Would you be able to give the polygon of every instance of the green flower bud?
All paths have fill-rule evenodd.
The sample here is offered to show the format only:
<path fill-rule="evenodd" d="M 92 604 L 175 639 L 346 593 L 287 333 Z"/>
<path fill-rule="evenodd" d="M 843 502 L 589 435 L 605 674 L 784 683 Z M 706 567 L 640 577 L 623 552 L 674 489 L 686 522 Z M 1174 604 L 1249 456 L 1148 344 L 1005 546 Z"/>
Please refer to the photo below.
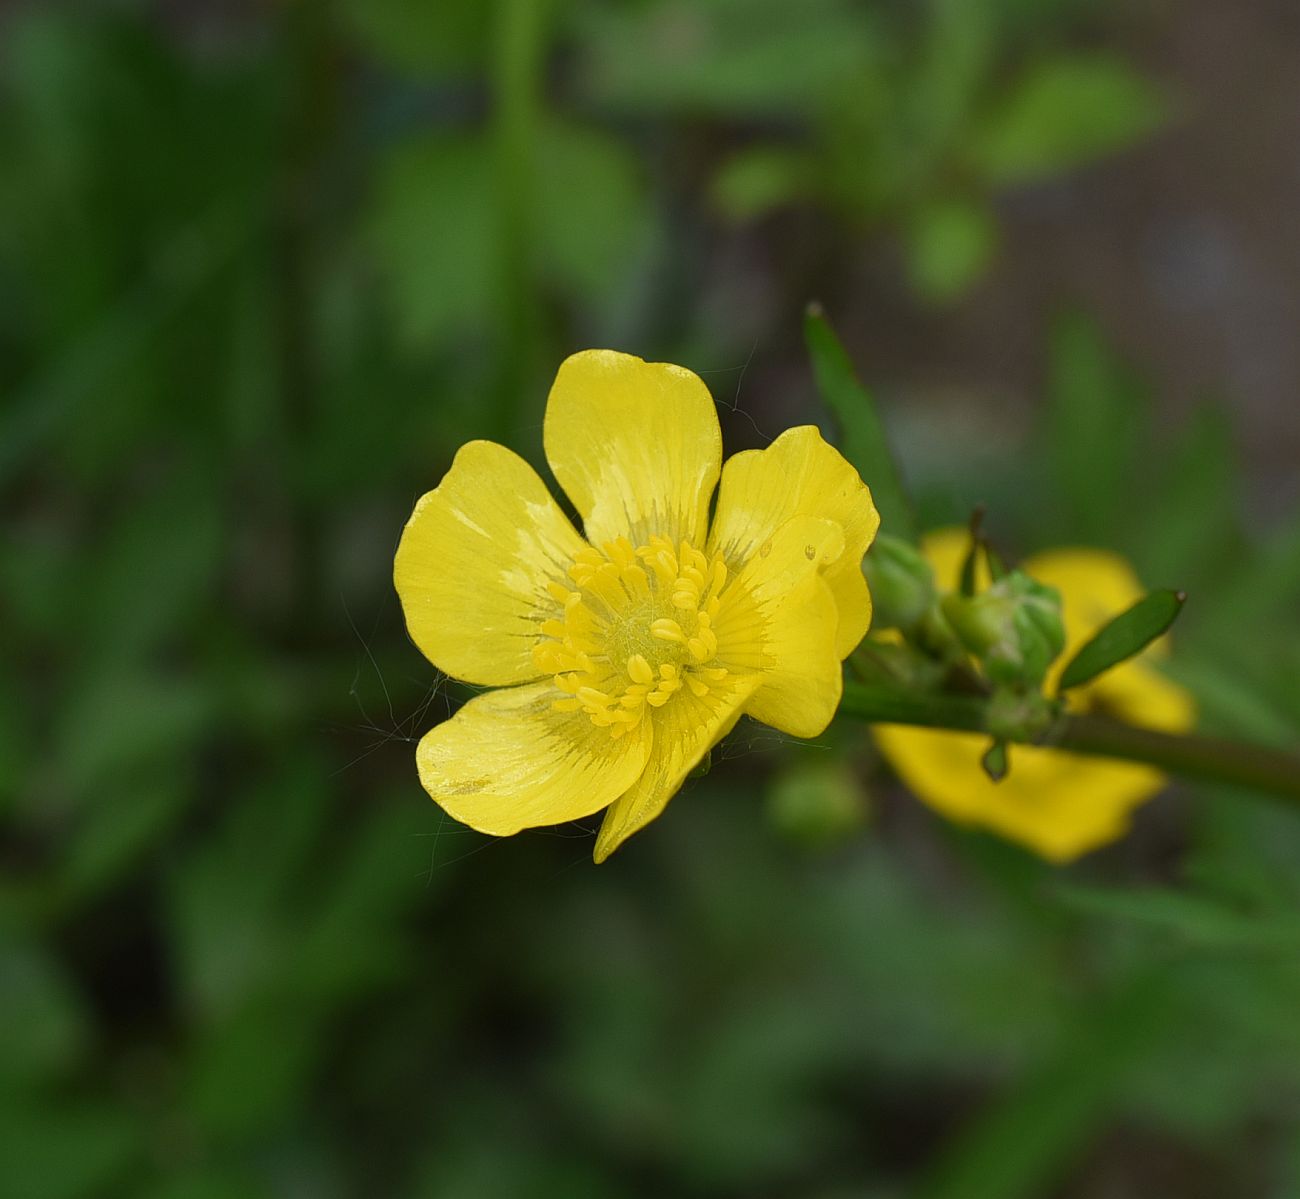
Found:
<path fill-rule="evenodd" d="M 920 622 L 937 598 L 933 570 L 917 549 L 901 539 L 879 534 L 863 562 L 863 569 L 872 597 L 874 627 L 910 630 Z"/>
<path fill-rule="evenodd" d="M 827 763 L 800 763 L 789 768 L 774 780 L 767 794 L 767 817 L 773 827 L 783 836 L 810 849 L 826 848 L 843 842 L 856 833 L 867 823 L 869 816 L 869 800 L 863 785 L 849 766 L 840 760 Z"/>
<path fill-rule="evenodd" d="M 942 611 L 969 652 L 982 661 L 990 680 L 1003 685 L 1040 686 L 1050 665 L 1063 649 L 1065 639 L 1058 591 L 1037 582 L 1021 571 L 1013 571 L 983 593 L 972 597 L 950 594 L 942 602 Z"/>

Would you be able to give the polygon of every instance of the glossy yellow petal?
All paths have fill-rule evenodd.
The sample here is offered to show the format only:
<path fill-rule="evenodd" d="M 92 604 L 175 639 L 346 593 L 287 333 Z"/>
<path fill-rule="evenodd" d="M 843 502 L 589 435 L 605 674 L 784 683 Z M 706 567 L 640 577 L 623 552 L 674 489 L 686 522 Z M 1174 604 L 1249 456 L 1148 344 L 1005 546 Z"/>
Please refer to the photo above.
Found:
<path fill-rule="evenodd" d="M 395 559 L 394 578 L 412 640 L 435 665 L 452 676 L 479 685 L 507 685 L 536 679 L 540 674 L 531 657 L 541 623 L 559 613 L 559 602 L 545 589 L 550 581 L 567 582 L 566 570 L 584 544 L 532 468 L 512 451 L 489 441 L 473 441 L 462 447 L 439 487 L 420 498 L 403 533 Z"/>
<path fill-rule="evenodd" d="M 767 449 L 743 452 L 728 459 L 723 469 L 716 513 L 710 535 L 710 552 L 721 552 L 733 568 L 745 561 L 786 522 L 797 516 L 834 520 L 843 530 L 844 551 L 824 572 L 837 606 L 836 650 L 841 659 L 851 652 L 869 629 L 872 605 L 860 564 L 880 524 L 869 490 L 853 467 L 810 425 L 784 431 Z"/>
<path fill-rule="evenodd" d="M 955 822 L 990 829 L 1054 862 L 1066 862 L 1120 837 L 1127 830 L 1132 810 L 1160 790 L 1165 778 L 1153 768 L 1020 745 L 1010 747 L 1010 773 L 998 784 L 988 779 L 979 763 L 989 744 L 987 737 L 900 726 L 878 725 L 873 728 L 874 739 L 906 785 L 919 799 Z"/>
<path fill-rule="evenodd" d="M 653 738 L 649 720 L 617 740 L 605 728 L 597 728 L 584 712 L 562 713 L 553 706 L 561 694 L 550 682 L 488 692 L 469 701 L 452 718 L 434 727 L 418 744 L 417 761 L 422 784 L 434 800 L 455 819 L 485 833 L 506 836 L 527 828 L 561 823 L 585 817 L 608 805 L 633 784 L 646 766 Z"/>
<path fill-rule="evenodd" d="M 572 355 L 562 364 L 549 396 L 544 423 L 544 447 L 551 469 L 583 519 L 588 540 L 597 545 L 627 536 L 634 545 L 645 544 L 653 534 L 666 537 L 674 546 L 684 538 L 697 546 L 704 544 L 709 501 L 720 471 L 721 434 L 713 402 L 703 382 L 689 370 L 608 350 L 591 350 Z"/>
<path fill-rule="evenodd" d="M 844 537 L 838 523 L 799 515 L 785 523 L 756 548 L 731 589 L 726 592 L 714 624 L 718 642 L 718 662 L 739 674 L 757 673 L 761 684 L 745 706 L 747 715 L 799 738 L 820 735 L 835 714 L 842 692 L 842 668 L 836 641 L 837 605 L 824 575 L 844 553 Z"/>
<path fill-rule="evenodd" d="M 653 744 L 648 765 L 632 787 L 608 808 L 594 849 L 594 860 L 600 864 L 630 836 L 648 824 L 660 814 L 704 755 L 735 726 L 745 701 L 757 684 L 757 677 L 732 675 L 699 697 L 687 690 L 678 694 L 654 716 Z"/>

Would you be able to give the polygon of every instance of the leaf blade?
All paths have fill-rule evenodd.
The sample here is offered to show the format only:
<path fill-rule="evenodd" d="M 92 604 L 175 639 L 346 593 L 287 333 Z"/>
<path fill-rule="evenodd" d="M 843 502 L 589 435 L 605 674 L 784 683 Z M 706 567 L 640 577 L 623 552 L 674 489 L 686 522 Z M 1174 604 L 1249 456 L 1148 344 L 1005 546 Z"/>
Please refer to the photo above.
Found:
<path fill-rule="evenodd" d="M 914 545 L 919 541 L 915 519 L 888 442 L 883 424 L 871 393 L 859 380 L 848 355 L 819 305 L 810 303 L 805 316 L 804 332 L 819 395 L 841 425 L 841 450 L 871 489 L 874 502 L 881 516 L 882 529 Z"/>
<path fill-rule="evenodd" d="M 1178 617 L 1186 598 L 1185 593 L 1162 589 L 1151 592 L 1101 628 L 1077 652 L 1062 672 L 1058 690 L 1063 691 L 1086 684 L 1108 670 L 1139 653 L 1167 631 Z"/>

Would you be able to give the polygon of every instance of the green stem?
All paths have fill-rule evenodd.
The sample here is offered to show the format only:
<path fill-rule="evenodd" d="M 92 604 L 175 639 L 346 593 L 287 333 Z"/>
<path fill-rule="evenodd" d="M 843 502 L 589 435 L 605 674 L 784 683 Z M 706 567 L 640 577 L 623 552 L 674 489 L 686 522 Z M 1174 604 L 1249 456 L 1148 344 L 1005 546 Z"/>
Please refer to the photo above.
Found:
<path fill-rule="evenodd" d="M 1021 742 L 1045 745 L 1075 753 L 1143 763 L 1180 776 L 1241 786 L 1300 802 L 1300 754 L 1194 734 L 1181 735 L 1140 728 L 1106 717 L 1086 715 L 1063 715 L 1042 737 Z M 846 682 L 840 712 L 868 722 L 899 724 L 988 734 L 987 701 L 979 697 L 914 694 L 883 686 Z"/>
<path fill-rule="evenodd" d="M 497 277 L 501 344 L 497 351 L 496 408 L 498 437 L 510 441 L 516 410 L 536 365 L 540 332 L 538 314 L 540 307 L 533 221 L 538 202 L 536 149 L 542 102 L 542 77 L 545 60 L 547 0 L 496 0 L 491 73 L 493 96 L 492 132 L 496 171 L 497 229 Z"/>

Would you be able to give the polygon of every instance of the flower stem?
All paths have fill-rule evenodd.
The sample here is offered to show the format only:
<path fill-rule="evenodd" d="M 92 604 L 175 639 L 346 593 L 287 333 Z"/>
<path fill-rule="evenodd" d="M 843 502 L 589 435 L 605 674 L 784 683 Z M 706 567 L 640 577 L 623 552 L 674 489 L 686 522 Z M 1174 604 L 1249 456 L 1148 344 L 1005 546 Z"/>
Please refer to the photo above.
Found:
<path fill-rule="evenodd" d="M 496 0 L 490 76 L 493 96 L 492 130 L 495 170 L 498 323 L 502 340 L 496 354 L 496 435 L 507 442 L 517 421 L 517 409 L 537 369 L 541 331 L 537 314 L 541 310 L 536 252 L 535 214 L 538 207 L 537 146 L 543 106 L 542 85 L 548 29 L 548 6 L 544 0 Z"/>
<path fill-rule="evenodd" d="M 1042 737 L 1008 739 L 1049 746 L 1078 754 L 1112 758 L 1147 764 L 1179 776 L 1246 787 L 1275 796 L 1300 801 L 1300 754 L 1201 735 L 1179 735 L 1141 728 L 1103 716 L 1061 715 Z M 873 723 L 892 723 L 976 733 L 988 733 L 988 701 L 978 696 L 915 694 L 884 686 L 846 681 L 840 712 Z"/>

